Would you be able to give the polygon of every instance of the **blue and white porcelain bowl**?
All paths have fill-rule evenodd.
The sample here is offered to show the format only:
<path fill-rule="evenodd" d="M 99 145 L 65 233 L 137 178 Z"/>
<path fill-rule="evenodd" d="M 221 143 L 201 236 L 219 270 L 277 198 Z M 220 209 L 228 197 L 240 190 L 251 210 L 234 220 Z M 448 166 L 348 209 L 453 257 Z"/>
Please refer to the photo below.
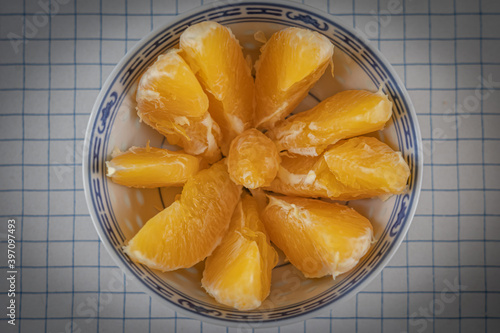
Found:
<path fill-rule="evenodd" d="M 104 84 L 95 104 L 86 133 L 83 172 L 86 198 L 93 221 L 103 243 L 110 254 L 127 275 L 136 279 L 146 292 L 174 310 L 204 321 L 221 325 L 258 328 L 288 324 L 312 317 L 343 302 L 365 286 L 378 274 L 394 254 L 406 234 L 414 214 L 420 192 L 423 166 L 421 138 L 416 115 L 407 92 L 393 69 L 381 54 L 356 32 L 340 23 L 329 15 L 300 4 L 279 2 L 270 3 L 256 2 L 223 3 L 206 5 L 172 19 L 162 27 L 144 37 L 119 63 Z M 162 273 L 131 261 L 122 249 L 148 219 L 172 202 L 179 189 L 131 189 L 109 182 L 105 174 L 105 162 L 115 147 L 125 150 L 131 146 L 144 146 L 149 139 L 152 146 L 168 146 L 161 135 L 140 122 L 136 114 L 134 97 L 135 83 L 141 74 L 159 55 L 177 44 L 180 35 L 188 26 L 206 20 L 213 20 L 230 27 L 252 59 L 256 60 L 260 44 L 253 38 L 255 31 L 263 31 L 268 38 L 274 32 L 290 26 L 310 29 L 325 35 L 335 46 L 335 78 L 325 74 L 297 110 L 308 109 L 336 92 L 348 89 L 365 89 L 377 92 L 380 86 L 393 102 L 393 117 L 381 134 L 382 140 L 401 152 L 412 170 L 407 194 L 390 197 L 384 201 L 377 199 L 354 201 L 349 203 L 373 222 L 376 240 L 369 252 L 353 270 L 336 278 L 305 279 L 301 273 L 290 264 L 282 263 L 273 270 L 271 294 L 261 308 L 251 311 L 239 311 L 219 304 L 203 290 L 200 283 L 203 263 L 189 269 Z"/>

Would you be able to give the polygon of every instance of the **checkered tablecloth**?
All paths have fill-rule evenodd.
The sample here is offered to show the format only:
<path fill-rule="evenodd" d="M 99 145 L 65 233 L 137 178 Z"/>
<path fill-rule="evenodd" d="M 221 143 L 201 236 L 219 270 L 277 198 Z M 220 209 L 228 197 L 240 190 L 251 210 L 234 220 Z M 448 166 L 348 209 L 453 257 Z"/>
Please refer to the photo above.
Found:
<path fill-rule="evenodd" d="M 141 292 L 135 282 L 127 279 L 105 251 L 93 227 L 84 198 L 81 169 L 84 132 L 93 104 L 102 84 L 121 57 L 146 34 L 178 14 L 200 5 L 200 0 L 52 0 L 53 6 L 48 10 L 48 0 L 0 0 L 0 268 L 5 272 L 0 279 L 0 332 L 235 332 L 239 330 L 210 325 L 175 313 Z M 406 85 L 415 106 L 426 150 L 422 196 L 410 231 L 394 257 L 380 275 L 366 288 L 340 307 L 305 322 L 256 332 L 404 332 L 500 332 L 500 0 L 478 0 L 307 0 L 309 4 L 360 30 L 377 46 L 392 64 Z M 16 219 L 17 319 L 15 328 L 8 324 L 7 310 L 9 285 L 7 275 L 8 219 Z"/>

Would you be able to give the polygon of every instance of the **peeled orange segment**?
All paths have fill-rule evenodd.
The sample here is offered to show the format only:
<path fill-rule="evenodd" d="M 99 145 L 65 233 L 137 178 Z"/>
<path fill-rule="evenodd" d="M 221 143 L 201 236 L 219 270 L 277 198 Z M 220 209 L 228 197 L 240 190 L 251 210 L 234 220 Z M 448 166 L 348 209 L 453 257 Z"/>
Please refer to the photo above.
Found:
<path fill-rule="evenodd" d="M 293 197 L 285 197 L 269 196 L 269 203 L 261 215 L 272 242 L 282 250 L 293 265 L 299 269 L 306 277 L 315 278 L 331 275 L 335 277 L 352 269 L 369 250 L 373 237 L 373 230 L 370 221 L 349 207 L 335 203 L 329 203 L 318 200 Z"/>
<path fill-rule="evenodd" d="M 204 116 L 208 108 L 208 99 L 190 68 L 179 54 L 179 50 L 174 49 L 164 54 L 159 56 L 157 60 L 141 77 L 136 97 L 139 109 L 144 113 L 158 109 L 170 115 L 193 117 L 200 117 Z"/>
<path fill-rule="evenodd" d="M 401 152 L 395 152 L 386 144 L 373 137 L 357 137 L 345 141 L 341 141 L 325 152 L 323 156 L 327 164 L 330 171 L 335 175 L 336 179 L 346 186 L 360 190 L 367 194 L 376 195 L 390 193 L 397 194 L 405 190 L 410 173 L 409 167 L 403 158 Z"/>
<path fill-rule="evenodd" d="M 188 153 L 205 157 L 210 163 L 214 163 L 221 157 L 217 142 L 220 138 L 220 130 L 218 126 L 212 119 L 208 111 L 209 101 L 193 72 L 180 55 L 178 50 L 173 49 L 164 54 L 159 56 L 157 61 L 147 69 L 140 79 L 136 93 L 137 111 L 140 119 L 167 137 L 169 143 L 181 146 Z"/>
<path fill-rule="evenodd" d="M 107 176 L 115 183 L 131 187 L 144 188 L 150 188 L 182 185 L 192 176 L 198 172 L 200 165 L 200 158 L 178 151 L 173 151 L 148 146 L 144 148 L 136 147 L 132 147 L 128 151 L 121 153 L 106 162 L 107 170 Z"/>
<path fill-rule="evenodd" d="M 405 190 L 410 171 L 400 152 L 395 152 L 387 145 L 372 137 L 358 137 L 341 141 L 330 148 L 320 156 L 282 156 L 282 162 L 277 176 L 267 189 L 277 193 L 288 195 L 329 198 L 335 200 L 352 200 L 392 194 L 398 194 Z"/>
<path fill-rule="evenodd" d="M 289 151 L 296 154 L 316 156 L 328 146 L 342 139 L 353 137 L 382 129 L 391 116 L 392 112 L 392 102 L 388 100 L 387 96 L 380 92 L 375 93 L 361 90 L 350 90 L 338 93 L 326 99 L 310 110 L 293 115 L 275 127 L 268 135 L 276 141 L 279 149 Z"/>
<path fill-rule="evenodd" d="M 166 208 L 148 221 L 132 239 L 124 250 L 132 260 L 143 264 L 151 268 L 163 271 L 168 271 L 190 267 L 204 259 L 217 247 L 228 229 L 232 214 L 241 194 L 241 187 L 232 183 L 223 160 L 200 172 L 187 180 L 179 199 Z"/>
<path fill-rule="evenodd" d="M 295 156 L 283 155 L 279 170 L 277 176 L 272 182 L 270 186 L 264 189 L 285 195 L 309 197 L 329 197 L 329 194 L 334 195 L 340 195 L 340 191 L 345 188 L 333 177 L 333 183 L 326 186 L 318 181 L 318 178 L 324 175 L 326 163 L 318 156 L 314 157 L 308 156 Z"/>
<path fill-rule="evenodd" d="M 232 221 L 230 225 L 229 230 L 241 230 L 247 228 L 255 232 L 260 232 L 267 236 L 266 230 L 264 225 L 259 216 L 259 211 L 256 199 L 253 196 L 246 192 L 243 192 L 241 199 L 236 208 L 234 212 L 232 217 Z"/>
<path fill-rule="evenodd" d="M 210 100 L 209 112 L 221 129 L 223 136 L 222 150 L 226 155 L 230 143 L 236 136 L 252 126 L 254 110 L 254 81 L 251 75 L 251 70 L 243 55 L 241 46 L 229 28 L 223 26 L 215 22 L 207 21 L 192 25 L 184 31 L 180 38 L 180 47 L 183 51 L 183 56 L 201 83 Z"/>
<path fill-rule="evenodd" d="M 274 33 L 261 50 L 260 59 L 255 63 L 256 73 L 256 78 L 255 82 L 256 94 L 255 126 L 264 129 L 271 129 L 277 121 L 284 119 L 304 99 L 311 88 L 319 79 L 327 67 L 332 61 L 334 46 L 328 39 L 320 34 L 309 30 L 291 27 Z"/>
<path fill-rule="evenodd" d="M 281 160 L 275 145 L 271 140 L 259 131 L 255 129 L 249 129 L 236 137 L 231 143 L 229 153 L 227 160 L 229 173 L 233 181 L 248 188 L 253 189 L 263 186 L 269 186 L 277 174 Z"/>
<path fill-rule="evenodd" d="M 277 263 L 278 255 L 270 243 L 263 224 L 259 217 L 256 200 L 244 193 L 242 199 L 237 206 L 233 214 L 229 230 L 220 245 L 206 261 L 202 281 L 203 288 L 220 303 L 233 307 L 239 310 L 251 310 L 259 307 L 264 299 L 269 295 L 271 283 L 271 271 Z"/>

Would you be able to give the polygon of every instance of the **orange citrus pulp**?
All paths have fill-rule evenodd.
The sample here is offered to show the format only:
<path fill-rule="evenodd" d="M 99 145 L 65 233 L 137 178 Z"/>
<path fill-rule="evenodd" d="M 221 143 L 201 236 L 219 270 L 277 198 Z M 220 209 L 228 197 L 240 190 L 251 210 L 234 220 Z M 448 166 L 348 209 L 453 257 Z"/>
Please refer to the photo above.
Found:
<path fill-rule="evenodd" d="M 229 172 L 232 180 L 237 184 L 245 186 L 246 188 L 253 189 L 264 186 L 269 186 L 279 170 L 280 158 L 275 144 L 266 136 L 256 129 L 249 129 L 238 136 L 232 141 L 227 160 Z"/>
<path fill-rule="evenodd" d="M 264 299 L 269 295 L 271 284 L 271 272 L 278 259 L 277 253 L 270 244 L 265 228 L 259 217 L 256 200 L 247 194 L 243 194 L 242 198 L 234 211 L 229 229 L 218 248 L 207 258 L 203 274 L 202 285 L 218 302 L 242 310 L 250 310 L 259 307 Z"/>
<path fill-rule="evenodd" d="M 158 270 L 167 271 L 190 267 L 203 260 L 217 247 L 228 229 L 232 214 L 240 196 L 241 188 L 230 180 L 224 161 L 220 161 L 209 168 L 201 171 L 189 179 L 184 186 L 181 196 L 169 206 L 149 220 L 130 241 L 125 251 L 131 259 Z"/>
<path fill-rule="evenodd" d="M 255 64 L 256 72 L 255 88 L 256 92 L 255 126 L 264 129 L 270 129 L 279 121 L 285 118 L 305 97 L 311 88 L 318 80 L 324 72 L 329 64 L 332 64 L 332 74 L 333 70 L 332 58 L 333 54 L 333 45 L 324 35 L 305 29 L 292 27 L 274 33 L 268 41 L 262 46 L 260 58 Z"/>
<path fill-rule="evenodd" d="M 158 57 L 157 61 L 141 76 L 136 92 L 137 112 L 142 121 L 154 128 L 159 132 L 166 136 L 170 144 L 182 146 L 187 153 L 204 156 L 212 164 L 221 158 L 217 142 L 221 139 L 219 126 L 214 122 L 208 111 L 209 102 L 207 97 L 195 76 L 180 54 L 179 50 L 173 49 Z"/>
<path fill-rule="evenodd" d="M 182 34 L 180 40 L 180 47 L 183 51 L 184 57 L 199 80 L 210 101 L 209 112 L 221 129 L 223 137 L 221 144 L 222 151 L 227 155 L 229 145 L 236 136 L 253 125 L 254 105 L 254 81 L 251 75 L 251 68 L 243 56 L 241 46 L 229 28 L 223 26 L 215 22 L 208 21 L 196 24 L 186 29 Z"/>
<path fill-rule="evenodd" d="M 303 272 L 304 276 L 315 278 L 330 275 L 335 277 L 352 269 L 367 252 L 373 239 L 373 229 L 370 221 L 349 207 L 335 203 L 328 203 L 320 200 L 292 197 L 269 196 L 269 203 L 262 213 L 263 220 L 272 242 L 282 249 L 292 264 Z"/>
<path fill-rule="evenodd" d="M 149 188 L 173 186 L 181 186 L 200 169 L 200 158 L 185 153 L 181 151 L 172 151 L 165 149 L 156 148 L 148 146 L 144 148 L 136 147 L 131 147 L 128 151 L 117 153 L 110 161 L 106 162 L 107 170 L 107 175 L 115 183 L 131 187 L 144 188 Z"/>
<path fill-rule="evenodd" d="M 279 149 L 288 151 L 296 154 L 316 156 L 329 146 L 340 140 L 376 131 L 383 128 L 392 115 L 392 104 L 385 95 L 380 92 L 374 93 L 362 90 L 348 90 L 336 94 L 326 99 L 310 110 L 302 112 L 292 116 L 285 120 L 267 134 L 276 141 Z"/>

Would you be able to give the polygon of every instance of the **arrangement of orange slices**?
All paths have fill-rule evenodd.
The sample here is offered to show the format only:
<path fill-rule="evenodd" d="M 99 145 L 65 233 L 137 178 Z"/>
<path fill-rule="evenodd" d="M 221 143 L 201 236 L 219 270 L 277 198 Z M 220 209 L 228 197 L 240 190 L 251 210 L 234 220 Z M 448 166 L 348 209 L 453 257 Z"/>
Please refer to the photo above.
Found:
<path fill-rule="evenodd" d="M 107 163 L 108 178 L 117 184 L 139 188 L 183 186 L 182 192 L 173 203 L 148 221 L 123 249 L 132 260 L 163 272 L 190 267 L 206 260 L 201 286 L 220 303 L 241 310 L 257 309 L 270 293 L 272 271 L 279 259 L 274 246 L 282 250 L 290 262 L 307 277 L 337 276 L 351 270 L 368 251 L 373 241 L 373 229 L 369 220 L 348 206 L 331 200 L 343 201 L 404 193 L 410 170 L 402 155 L 374 137 L 364 135 L 382 129 L 392 116 L 392 103 L 384 93 L 358 90 L 343 91 L 326 99 L 313 108 L 288 117 L 330 65 L 333 76 L 333 45 L 326 37 L 307 29 L 290 28 L 274 33 L 261 48 L 261 55 L 255 65 L 255 80 L 250 65 L 243 55 L 242 48 L 230 29 L 214 22 L 206 21 L 189 27 L 182 33 L 178 47 L 163 54 L 141 76 L 136 93 L 137 113 L 142 121 L 164 135 L 170 144 L 183 148 L 177 152 L 151 147 L 133 147 L 125 152 L 116 152 Z M 255 189 L 267 195 L 257 203 L 247 189 Z"/>

